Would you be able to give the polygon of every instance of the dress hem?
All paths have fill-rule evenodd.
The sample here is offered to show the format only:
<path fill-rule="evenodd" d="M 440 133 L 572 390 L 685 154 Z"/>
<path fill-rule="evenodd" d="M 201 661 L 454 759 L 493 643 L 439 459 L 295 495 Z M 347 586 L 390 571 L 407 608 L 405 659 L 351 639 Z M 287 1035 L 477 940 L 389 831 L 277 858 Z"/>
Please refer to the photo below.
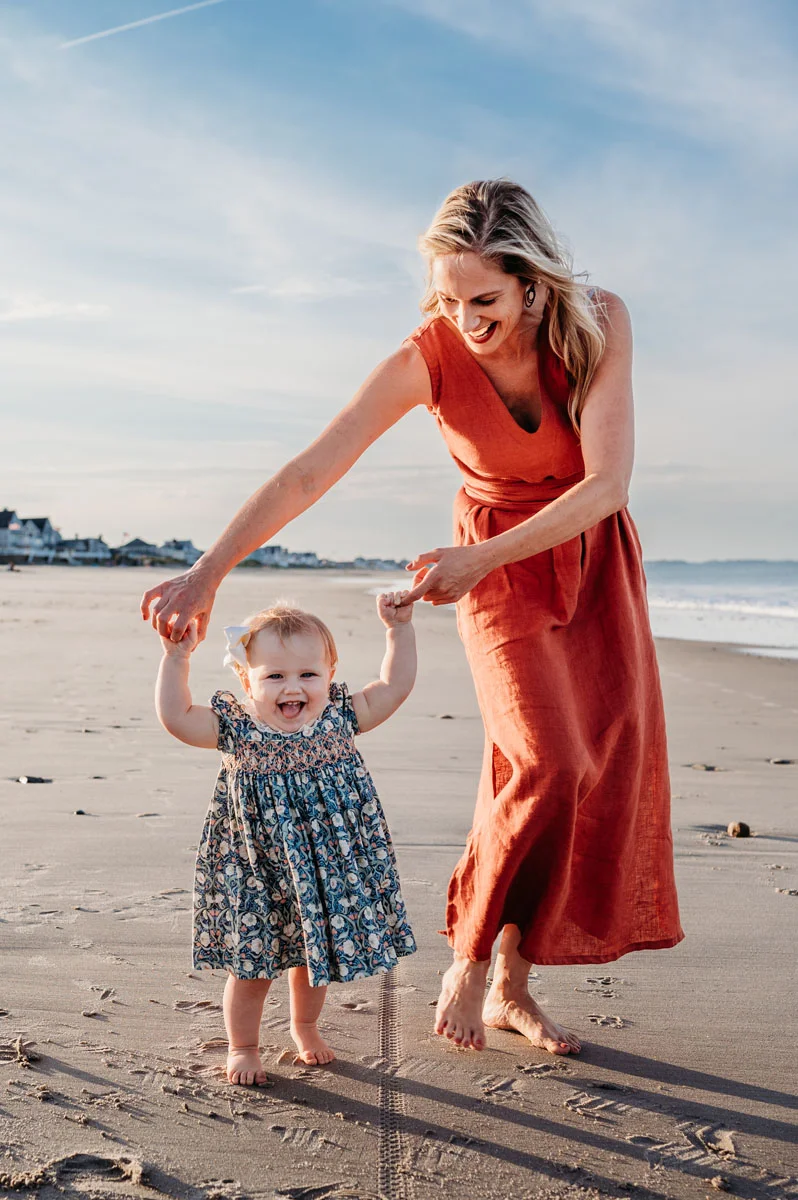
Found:
<path fill-rule="evenodd" d="M 618 960 L 628 953 L 645 950 L 655 950 L 673 948 L 685 939 L 685 933 L 680 930 L 679 934 L 670 938 L 629 943 L 625 947 L 606 952 L 600 955 L 594 954 L 583 955 L 530 957 L 526 953 L 522 956 L 535 966 L 598 965 Z M 447 936 L 449 946 L 458 953 L 463 954 L 456 947 L 453 939 Z M 486 961 L 482 958 L 473 958 L 469 955 L 462 955 L 475 962 Z"/>
<path fill-rule="evenodd" d="M 248 981 L 261 979 L 267 982 L 272 982 L 279 978 L 287 971 L 301 966 L 307 968 L 309 975 L 313 975 L 312 968 L 307 964 L 307 959 L 303 957 L 300 961 L 288 964 L 280 968 L 273 974 L 248 974 L 244 976 L 236 974 L 233 966 L 228 962 L 213 963 L 206 960 L 200 962 L 192 960 L 193 970 L 223 970 L 231 974 L 234 978 Z M 327 977 L 311 983 L 311 987 L 322 987 L 333 983 L 352 984 L 373 976 L 387 973 L 394 969 L 401 958 L 408 957 L 417 952 L 415 944 L 412 949 L 408 947 L 394 948 L 396 962 L 378 966 L 367 973 L 359 972 L 346 979 L 335 973 L 327 973 Z"/>

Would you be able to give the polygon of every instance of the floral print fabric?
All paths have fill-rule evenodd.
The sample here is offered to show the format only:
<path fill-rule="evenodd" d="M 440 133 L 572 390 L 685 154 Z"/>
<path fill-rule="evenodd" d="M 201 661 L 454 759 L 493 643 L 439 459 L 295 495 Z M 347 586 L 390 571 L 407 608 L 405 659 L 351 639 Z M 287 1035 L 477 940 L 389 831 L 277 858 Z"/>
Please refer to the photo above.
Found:
<path fill-rule="evenodd" d="M 399 958 L 416 950 L 401 894 L 390 835 L 372 779 L 353 741 L 359 727 L 346 684 L 332 683 L 328 705 L 316 721 L 293 733 L 281 733 L 257 721 L 230 692 L 218 691 L 210 701 L 220 723 L 218 747 L 223 757 L 196 858 L 193 966 L 226 969 L 241 979 L 273 978 L 290 967 L 307 965 L 311 986 L 359 979 L 392 969 Z"/>

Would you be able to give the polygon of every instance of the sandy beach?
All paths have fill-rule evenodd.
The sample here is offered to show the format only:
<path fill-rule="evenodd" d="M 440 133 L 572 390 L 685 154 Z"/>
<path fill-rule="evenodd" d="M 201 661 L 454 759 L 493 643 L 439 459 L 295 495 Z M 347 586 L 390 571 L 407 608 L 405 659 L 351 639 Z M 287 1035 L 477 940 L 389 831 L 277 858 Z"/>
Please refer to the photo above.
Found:
<path fill-rule="evenodd" d="M 686 941 L 674 950 L 641 953 L 601 967 L 546 968 L 534 989 L 538 999 L 584 1040 L 579 1058 L 554 1060 L 511 1033 L 491 1032 L 485 1053 L 464 1052 L 431 1035 L 432 1007 L 449 954 L 440 929 L 447 880 L 468 832 L 482 752 L 481 722 L 451 610 L 416 606 L 420 667 L 416 691 L 392 721 L 360 740 L 391 825 L 419 952 L 386 977 L 331 989 L 322 1024 L 339 1057 L 330 1068 L 296 1067 L 288 1031 L 286 986 L 278 980 L 267 1001 L 261 1039 L 270 1083 L 254 1091 L 225 1084 L 220 974 L 190 969 L 190 911 L 194 852 L 217 769 L 217 754 L 181 746 L 159 728 L 151 701 L 160 645 L 138 615 L 138 598 L 162 571 L 32 567 L 0 575 L 0 625 L 5 684 L 1 718 L 3 869 L 0 885 L 0 941 L 4 964 L 0 1005 L 0 1195 L 267 1198 L 314 1200 L 619 1196 L 702 1197 L 723 1189 L 741 1197 L 798 1197 L 796 949 L 798 906 L 798 732 L 798 663 L 746 655 L 721 646 L 673 641 L 658 644 L 669 726 L 676 864 Z M 235 680 L 222 666 L 221 628 L 279 597 L 291 598 L 329 621 L 342 657 L 337 676 L 356 688 L 377 675 L 384 641 L 367 578 L 315 572 L 237 571 L 220 590 L 208 640 L 193 657 L 192 688 L 198 702 Z M 731 821 L 748 822 L 754 837 L 733 839 L 724 832 Z"/>

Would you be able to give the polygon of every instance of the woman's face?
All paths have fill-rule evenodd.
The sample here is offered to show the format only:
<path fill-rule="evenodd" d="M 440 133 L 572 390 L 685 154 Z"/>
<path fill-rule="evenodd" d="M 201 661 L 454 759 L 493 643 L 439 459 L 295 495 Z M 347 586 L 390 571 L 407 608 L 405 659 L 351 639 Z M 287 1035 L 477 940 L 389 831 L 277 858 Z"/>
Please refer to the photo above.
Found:
<path fill-rule="evenodd" d="M 536 299 L 532 309 L 525 306 L 526 285 L 515 276 L 507 274 L 497 265 L 472 252 L 438 256 L 433 262 L 432 281 L 439 300 L 441 314 L 457 327 L 471 351 L 480 357 L 495 353 L 514 332 L 533 329 L 539 322 L 545 300 L 545 288 L 538 286 Z"/>

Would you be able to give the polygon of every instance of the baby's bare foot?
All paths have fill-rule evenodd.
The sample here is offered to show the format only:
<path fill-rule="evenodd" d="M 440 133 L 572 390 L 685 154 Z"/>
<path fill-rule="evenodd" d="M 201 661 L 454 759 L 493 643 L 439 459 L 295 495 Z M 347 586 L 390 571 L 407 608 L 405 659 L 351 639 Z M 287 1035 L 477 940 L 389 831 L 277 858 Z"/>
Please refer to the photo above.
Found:
<path fill-rule="evenodd" d="M 335 1054 L 320 1035 L 316 1023 L 302 1023 L 292 1022 L 290 1028 L 291 1036 L 297 1048 L 297 1056 L 305 1065 L 326 1065 L 335 1059 Z"/>
<path fill-rule="evenodd" d="M 231 1084 L 250 1086 L 264 1084 L 268 1079 L 262 1063 L 257 1045 L 246 1047 L 230 1047 L 227 1058 L 226 1069 L 227 1079 Z"/>

